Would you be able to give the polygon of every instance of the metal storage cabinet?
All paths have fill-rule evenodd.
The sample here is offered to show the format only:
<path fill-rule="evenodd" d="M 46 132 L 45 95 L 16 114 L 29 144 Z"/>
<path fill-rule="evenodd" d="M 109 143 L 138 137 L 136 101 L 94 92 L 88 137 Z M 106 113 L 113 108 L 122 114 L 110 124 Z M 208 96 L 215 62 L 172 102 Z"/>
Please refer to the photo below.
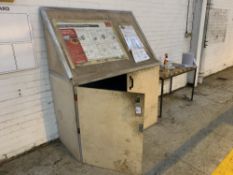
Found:
<path fill-rule="evenodd" d="M 142 174 L 143 141 L 143 129 L 149 127 L 157 121 L 157 114 L 159 82 L 159 66 L 144 36 L 131 12 L 121 11 L 92 10 L 76 9 L 53 8 L 42 8 L 41 12 L 44 25 L 48 51 L 48 57 L 50 77 L 53 93 L 55 112 L 56 114 L 60 138 L 63 143 L 76 159 L 89 164 L 130 174 Z M 86 64 L 76 66 L 70 60 L 71 54 L 63 40 L 59 27 L 60 23 L 67 25 L 67 23 L 76 25 L 78 21 L 104 21 L 111 22 L 114 31 L 122 46 L 124 58 L 115 60 L 106 59 L 101 62 L 93 62 Z M 118 27 L 121 25 L 132 25 L 144 46 L 149 59 L 142 62 L 136 63 L 123 38 Z"/>

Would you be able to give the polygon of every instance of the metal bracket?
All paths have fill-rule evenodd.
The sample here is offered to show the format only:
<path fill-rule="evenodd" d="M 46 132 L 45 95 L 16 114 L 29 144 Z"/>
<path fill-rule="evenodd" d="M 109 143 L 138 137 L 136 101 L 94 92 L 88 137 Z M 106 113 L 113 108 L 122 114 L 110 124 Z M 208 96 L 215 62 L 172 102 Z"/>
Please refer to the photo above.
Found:
<path fill-rule="evenodd" d="M 209 45 L 207 43 L 209 42 L 206 40 L 204 42 L 204 48 L 205 48 Z"/>
<path fill-rule="evenodd" d="M 74 101 L 77 101 L 77 97 L 78 98 L 76 93 L 75 95 L 74 93 Z"/>

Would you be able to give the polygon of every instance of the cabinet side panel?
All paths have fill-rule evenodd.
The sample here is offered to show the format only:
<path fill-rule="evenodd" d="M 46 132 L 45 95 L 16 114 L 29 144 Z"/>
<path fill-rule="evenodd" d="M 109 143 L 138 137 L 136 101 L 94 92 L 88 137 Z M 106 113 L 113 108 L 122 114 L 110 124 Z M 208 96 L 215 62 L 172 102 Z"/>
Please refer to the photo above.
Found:
<path fill-rule="evenodd" d="M 54 44 L 52 38 L 47 30 L 45 30 L 45 35 L 47 50 L 48 56 L 48 60 L 49 70 L 56 73 L 65 78 L 67 78 L 65 70 L 60 60 L 59 59 L 59 55 L 58 57 L 57 51 L 54 46 Z"/>
<path fill-rule="evenodd" d="M 128 92 L 142 93 L 145 94 L 145 104 L 144 123 L 144 127 L 145 129 L 151 126 L 157 122 L 158 116 L 158 106 L 159 86 L 159 66 L 155 66 L 155 67 L 142 70 L 127 74 L 128 86 Z M 133 81 L 133 88 L 132 85 L 132 79 Z"/>
<path fill-rule="evenodd" d="M 73 88 L 69 81 L 67 81 L 64 79 L 55 75 L 51 74 L 50 73 L 50 78 L 52 86 L 53 98 L 54 102 L 55 112 L 57 120 L 60 139 L 62 142 L 73 155 L 76 159 L 80 160 L 80 146 L 78 136 L 79 138 L 78 132 L 76 116 L 75 110 L 75 106 Z"/>

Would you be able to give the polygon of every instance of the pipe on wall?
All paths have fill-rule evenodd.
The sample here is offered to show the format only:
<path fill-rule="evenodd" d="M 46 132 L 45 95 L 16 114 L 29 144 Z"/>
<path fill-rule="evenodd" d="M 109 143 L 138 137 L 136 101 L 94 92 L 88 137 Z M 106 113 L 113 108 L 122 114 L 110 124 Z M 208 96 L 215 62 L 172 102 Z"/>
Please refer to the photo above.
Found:
<path fill-rule="evenodd" d="M 206 8 L 205 17 L 205 21 L 203 35 L 204 35 L 203 37 L 202 46 L 201 55 L 200 66 L 198 82 L 201 83 L 203 83 L 204 76 L 205 60 L 204 49 L 208 47 L 207 35 L 208 29 L 209 15 L 212 3 L 212 0 L 207 0 Z"/>
<path fill-rule="evenodd" d="M 192 0 L 188 0 L 187 10 L 186 21 L 186 26 L 185 37 L 189 38 L 187 37 L 191 36 L 191 34 L 188 30 L 189 14 L 190 12 L 190 1 Z"/>
<path fill-rule="evenodd" d="M 195 0 L 193 24 L 192 35 L 190 52 L 191 52 L 195 55 L 197 67 L 197 74 L 196 78 L 199 79 L 199 73 L 202 61 L 203 46 L 204 30 L 205 24 L 206 10 L 207 4 L 207 0 Z M 189 76 L 188 79 L 189 82 L 192 82 L 191 76 Z M 198 82 L 197 80 L 196 82 Z"/>

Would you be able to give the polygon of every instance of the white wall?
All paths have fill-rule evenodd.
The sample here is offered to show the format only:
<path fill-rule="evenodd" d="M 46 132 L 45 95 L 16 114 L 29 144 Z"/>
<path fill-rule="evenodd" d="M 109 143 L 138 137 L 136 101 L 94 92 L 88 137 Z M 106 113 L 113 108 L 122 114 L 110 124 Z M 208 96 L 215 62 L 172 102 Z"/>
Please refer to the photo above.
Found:
<path fill-rule="evenodd" d="M 168 53 L 175 61 L 180 62 L 182 53 L 188 51 L 190 46 L 190 39 L 184 38 L 186 20 L 187 0 L 126 0 L 51 0 L 17 0 L 12 5 L 12 11 L 29 12 L 31 24 L 33 29 L 33 36 L 35 47 L 35 51 L 38 63 L 38 68 L 33 70 L 26 71 L 2 75 L 0 75 L 0 160 L 14 156 L 28 150 L 34 146 L 36 146 L 58 137 L 56 122 L 54 113 L 48 76 L 48 70 L 45 45 L 43 32 L 38 10 L 40 6 L 55 6 L 85 8 L 129 10 L 133 11 L 147 38 L 156 55 L 159 57 L 164 55 L 164 53 Z M 182 76 L 174 82 L 174 87 L 179 87 L 185 84 L 186 80 L 186 76 Z M 1 5 L 9 5 L 2 3 Z"/>
<path fill-rule="evenodd" d="M 207 47 L 208 48 L 204 49 L 203 55 L 202 68 L 201 72 L 204 77 L 217 72 L 231 66 L 233 66 L 233 1 L 231 0 L 212 0 L 212 4 L 211 8 L 223 9 L 227 9 L 228 11 L 227 30 L 226 37 L 224 42 L 209 42 Z M 213 20 L 211 20 L 209 25 L 214 26 L 215 26 L 216 30 L 218 25 L 219 25 L 217 21 Z M 222 20 L 222 23 L 224 23 L 224 20 Z M 210 28 L 209 26 L 208 31 Z"/>

